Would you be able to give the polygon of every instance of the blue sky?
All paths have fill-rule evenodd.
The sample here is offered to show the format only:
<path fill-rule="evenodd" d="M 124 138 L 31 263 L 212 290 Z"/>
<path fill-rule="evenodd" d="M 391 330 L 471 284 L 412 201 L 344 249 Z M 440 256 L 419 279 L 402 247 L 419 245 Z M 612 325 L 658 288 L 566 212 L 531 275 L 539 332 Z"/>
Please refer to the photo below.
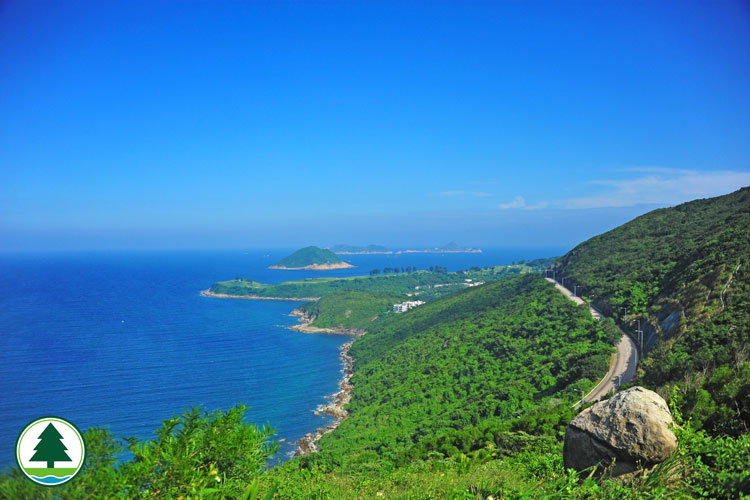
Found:
<path fill-rule="evenodd" d="M 0 250 L 42 249 L 268 247 L 347 242 L 401 246 L 442 244 L 452 239 L 473 246 L 526 245 L 572 245 L 654 208 L 731 192 L 750 183 L 750 8 L 746 2 L 297 2 L 45 2 L 5 0 L 0 11 Z"/>

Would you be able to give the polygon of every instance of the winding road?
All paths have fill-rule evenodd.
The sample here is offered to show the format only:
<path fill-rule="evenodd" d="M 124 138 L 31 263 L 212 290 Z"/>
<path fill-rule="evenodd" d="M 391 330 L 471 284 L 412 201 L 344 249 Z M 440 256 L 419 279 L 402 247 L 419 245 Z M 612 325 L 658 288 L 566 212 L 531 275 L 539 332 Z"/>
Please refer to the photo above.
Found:
<path fill-rule="evenodd" d="M 636 344 L 628 335 L 623 334 L 622 338 L 617 345 L 609 371 L 601 381 L 589 393 L 585 395 L 585 401 L 595 401 L 605 396 L 611 391 L 616 390 L 618 386 L 629 382 L 634 378 L 638 361 L 638 356 Z M 573 295 L 569 290 L 550 278 L 544 278 L 548 281 L 554 284 L 558 290 L 571 300 L 578 304 L 586 303 L 579 297 Z M 592 316 L 599 320 L 603 319 L 601 313 L 589 305 Z M 580 406 L 580 401 L 573 406 L 576 407 Z"/>

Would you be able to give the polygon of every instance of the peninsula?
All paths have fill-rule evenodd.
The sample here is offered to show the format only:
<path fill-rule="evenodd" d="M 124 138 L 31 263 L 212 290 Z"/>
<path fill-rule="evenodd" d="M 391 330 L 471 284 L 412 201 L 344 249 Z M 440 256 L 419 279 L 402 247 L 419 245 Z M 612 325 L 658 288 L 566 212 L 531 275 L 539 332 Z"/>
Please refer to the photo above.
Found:
<path fill-rule="evenodd" d="M 309 246 L 296 251 L 268 268 L 272 269 L 293 270 L 327 270 L 348 268 L 355 267 L 345 262 L 332 251 L 313 246 Z"/>

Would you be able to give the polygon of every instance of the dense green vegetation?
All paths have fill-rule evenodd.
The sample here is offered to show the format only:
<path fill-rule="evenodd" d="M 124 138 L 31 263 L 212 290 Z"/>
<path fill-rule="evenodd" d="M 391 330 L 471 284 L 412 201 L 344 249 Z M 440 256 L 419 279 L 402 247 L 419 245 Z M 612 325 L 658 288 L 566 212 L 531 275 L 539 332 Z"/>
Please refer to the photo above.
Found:
<path fill-rule="evenodd" d="M 261 479 L 265 489 L 275 490 L 278 498 L 352 499 L 357 498 L 440 499 L 583 499 L 594 500 L 689 499 L 701 498 L 732 499 L 746 498 L 750 493 L 750 471 L 747 458 L 750 454 L 750 434 L 734 438 L 714 437 L 693 429 L 691 423 L 682 421 L 676 405 L 671 411 L 682 427 L 675 429 L 680 444 L 674 455 L 646 476 L 612 479 L 606 475 L 594 480 L 589 470 L 579 473 L 563 467 L 561 442 L 554 437 L 572 417 L 570 407 L 559 405 L 530 413 L 525 417 L 502 423 L 490 422 L 425 441 L 421 448 L 412 452 L 395 467 L 383 466 L 372 461 L 350 464 L 348 468 L 334 466 L 319 457 L 306 457 L 292 461 L 265 474 Z"/>
<path fill-rule="evenodd" d="M 371 327 L 372 323 L 383 315 L 391 312 L 393 304 L 403 300 L 400 296 L 388 293 L 357 291 L 353 290 L 336 292 L 325 296 L 319 300 L 303 304 L 298 309 L 314 319 L 311 325 L 320 328 L 335 328 L 340 327 L 350 329 L 366 330 Z"/>
<path fill-rule="evenodd" d="M 210 288 L 210 292 L 231 295 L 253 295 L 261 297 L 299 298 L 314 297 L 321 297 L 344 290 L 349 290 L 395 294 L 404 296 L 408 293 L 416 294 L 420 300 L 428 300 L 442 296 L 454 291 L 466 288 L 466 280 L 487 282 L 514 275 L 541 271 L 555 260 L 553 259 L 538 259 L 533 261 L 506 266 L 498 266 L 482 268 L 477 267 L 466 271 L 450 272 L 413 271 L 408 273 L 396 273 L 338 278 L 321 278 L 287 281 L 275 284 L 264 284 L 248 278 L 238 278 L 213 284 Z"/>
<path fill-rule="evenodd" d="M 193 498 L 250 498 L 254 488 L 253 483 L 262 472 L 267 461 L 279 448 L 278 444 L 270 441 L 273 431 L 267 428 L 259 428 L 243 422 L 246 407 L 240 405 L 225 412 L 219 411 L 210 414 L 200 409 L 192 409 L 179 416 L 164 421 L 153 440 L 126 439 L 124 443 L 106 430 L 93 428 L 83 432 L 87 450 L 86 462 L 82 470 L 73 480 L 58 487 L 51 488 L 38 485 L 25 478 L 19 470 L 14 468 L 10 473 L 0 475 L 0 498 L 17 500 L 48 499 L 105 499 L 114 498 L 137 499 L 168 498 L 172 499 Z M 132 455 L 130 459 L 118 464 L 124 449 Z"/>
<path fill-rule="evenodd" d="M 248 295 L 262 297 L 318 299 L 317 303 L 304 304 L 300 309 L 314 319 L 312 326 L 322 328 L 332 328 L 336 327 L 366 329 L 374 318 L 389 314 L 394 304 L 406 300 L 417 300 L 430 301 L 467 288 L 471 284 L 488 282 L 515 275 L 539 272 L 554 262 L 554 258 L 545 258 L 506 266 L 480 267 L 449 273 L 441 269 L 437 271 L 417 271 L 403 272 L 386 274 L 372 273 L 368 276 L 361 276 L 341 278 L 320 278 L 290 281 L 274 284 L 265 284 L 242 278 L 216 283 L 209 289 L 213 293 L 240 296 Z"/>
<path fill-rule="evenodd" d="M 611 231 L 584 242 L 567 254 L 554 269 L 558 277 L 566 276 L 566 287 L 575 284 L 585 287 L 583 293 L 593 297 L 596 306 L 607 314 L 619 317 L 626 331 L 633 331 L 636 320 L 640 319 L 652 347 L 640 367 L 640 382 L 655 389 L 675 383 L 684 389 L 687 413 L 697 425 L 713 433 L 737 435 L 748 432 L 750 425 L 750 240 L 750 187 L 725 196 L 689 202 L 672 208 L 655 210 Z"/>
<path fill-rule="evenodd" d="M 90 454 L 80 478 L 60 488 L 43 488 L 24 479 L 17 470 L 0 476 L 1 498 L 256 498 L 265 494 L 280 498 L 350 499 L 354 498 L 547 499 L 750 498 L 750 360 L 748 329 L 750 325 L 750 188 L 729 195 L 652 212 L 579 245 L 550 269 L 569 286 L 576 285 L 605 312 L 629 330 L 639 318 L 650 342 L 636 382 L 661 392 L 668 400 L 677 425 L 678 451 L 647 475 L 620 479 L 563 469 L 562 451 L 564 428 L 577 411 L 570 405 L 606 371 L 612 348 L 621 332 L 613 320 L 593 321 L 585 307 L 576 306 L 534 272 L 553 263 L 541 261 L 452 273 L 419 271 L 338 279 L 305 280 L 269 285 L 239 279 L 213 285 L 216 293 L 286 297 L 322 297 L 300 307 L 320 325 L 367 329 L 349 351 L 355 359 L 350 416 L 318 443 L 321 450 L 262 473 L 261 464 L 277 447 L 268 441 L 269 431 L 241 423 L 242 408 L 210 415 L 194 411 L 166 422 L 153 441 L 126 443 L 134 458 L 117 467 L 114 461 L 120 445 L 107 432 L 95 429 L 85 432 Z M 406 299 L 406 293 L 429 302 L 401 315 L 389 312 L 393 301 Z M 468 287 L 468 279 L 485 285 Z"/>
<path fill-rule="evenodd" d="M 314 265 L 337 264 L 343 263 L 342 259 L 331 251 L 314 246 L 309 246 L 298 250 L 273 265 L 280 268 L 301 268 Z"/>
<path fill-rule="evenodd" d="M 568 405 L 547 406 L 520 419 L 503 422 L 492 421 L 424 441 L 424 446 L 403 455 L 398 467 L 382 467 L 364 463 L 356 469 L 336 470 L 309 455 L 264 472 L 259 465 L 278 446 L 268 440 L 270 432 L 241 422 L 243 407 L 208 415 L 195 409 L 165 422 L 152 441 L 120 440 L 106 430 L 93 428 L 84 432 L 88 452 L 85 466 L 75 480 L 53 489 L 32 483 L 16 469 L 0 475 L 0 498 L 9 500 L 110 498 L 137 499 L 161 498 L 181 500 L 214 499 L 262 500 L 279 499 L 323 499 L 348 500 L 357 498 L 444 499 L 597 499 L 619 500 L 705 498 L 745 498 L 750 490 L 750 471 L 746 465 L 750 450 L 750 436 L 718 438 L 694 431 L 689 423 L 679 420 L 679 412 L 672 410 L 682 427 L 676 429 L 680 445 L 674 456 L 646 477 L 622 480 L 594 479 L 583 473 L 563 469 L 560 444 L 552 437 L 573 415 Z M 118 454 L 127 447 L 135 456 L 118 465 Z"/>
<path fill-rule="evenodd" d="M 373 324 L 350 352 L 356 359 L 350 415 L 335 432 L 324 437 L 320 444 L 324 454 L 329 453 L 340 463 L 376 457 L 380 460 L 393 459 L 400 450 L 451 429 L 460 429 L 493 417 L 506 419 L 526 413 L 553 396 L 572 402 L 577 398 L 575 388 L 586 390 L 606 372 L 618 331 L 611 325 L 593 320 L 587 309 L 577 307 L 537 274 L 527 274 L 468 289 L 399 315 L 390 315 Z"/>

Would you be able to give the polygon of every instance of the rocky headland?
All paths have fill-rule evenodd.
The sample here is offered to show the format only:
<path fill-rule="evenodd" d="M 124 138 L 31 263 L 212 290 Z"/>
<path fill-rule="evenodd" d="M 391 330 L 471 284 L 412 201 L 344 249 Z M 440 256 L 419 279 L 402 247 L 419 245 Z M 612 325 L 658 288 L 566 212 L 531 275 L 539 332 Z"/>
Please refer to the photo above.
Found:
<path fill-rule="evenodd" d="M 310 325 L 315 318 L 299 309 L 295 309 L 289 314 L 298 318 L 299 324 L 289 327 L 289 329 L 305 333 L 322 333 L 348 336 L 357 338 L 358 337 L 365 334 L 364 330 L 344 328 L 343 327 L 329 328 L 321 328 Z"/>

